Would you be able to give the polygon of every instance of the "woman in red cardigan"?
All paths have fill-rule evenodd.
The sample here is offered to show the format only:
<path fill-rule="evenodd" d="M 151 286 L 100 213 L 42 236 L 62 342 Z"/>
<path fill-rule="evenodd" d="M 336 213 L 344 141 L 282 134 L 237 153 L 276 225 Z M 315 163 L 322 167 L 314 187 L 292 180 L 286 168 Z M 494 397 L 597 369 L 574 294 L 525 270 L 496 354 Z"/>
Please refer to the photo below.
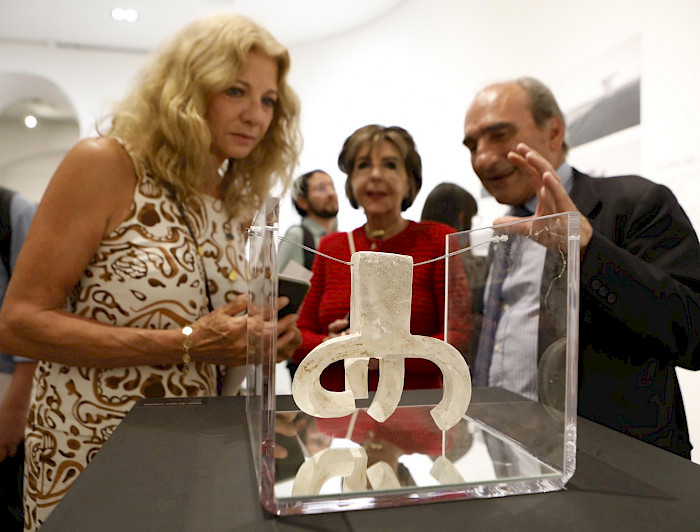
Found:
<path fill-rule="evenodd" d="M 321 239 L 318 252 L 349 262 L 353 251 L 375 251 L 411 255 L 416 264 L 445 254 L 445 235 L 455 232 L 450 226 L 435 222 L 413 222 L 402 217 L 402 212 L 411 206 L 421 187 L 421 160 L 409 132 L 397 126 L 368 125 L 359 129 L 346 139 L 339 157 L 339 167 L 347 176 L 345 190 L 353 208 L 363 207 L 368 222 L 350 233 L 334 233 Z M 314 348 L 325 340 L 344 334 L 349 325 L 350 295 L 350 266 L 318 256 L 314 263 L 310 289 L 303 304 L 297 324 L 302 333 L 302 346 L 295 352 L 294 359 L 297 364 Z M 411 334 L 443 339 L 445 276 L 444 260 L 413 268 Z M 440 370 L 429 360 L 413 358 L 405 361 L 405 389 L 440 388 L 442 382 Z M 463 303 L 464 311 L 459 313 L 460 323 L 450 323 L 450 330 L 455 329 L 462 345 L 467 345 L 470 326 L 469 314 L 470 304 L 466 281 L 460 284 L 464 291 L 459 299 Z M 341 361 L 326 368 L 321 377 L 321 385 L 332 392 L 345 390 L 344 369 Z M 370 362 L 369 382 L 370 390 L 376 390 L 378 379 L 378 361 L 373 358 Z"/>

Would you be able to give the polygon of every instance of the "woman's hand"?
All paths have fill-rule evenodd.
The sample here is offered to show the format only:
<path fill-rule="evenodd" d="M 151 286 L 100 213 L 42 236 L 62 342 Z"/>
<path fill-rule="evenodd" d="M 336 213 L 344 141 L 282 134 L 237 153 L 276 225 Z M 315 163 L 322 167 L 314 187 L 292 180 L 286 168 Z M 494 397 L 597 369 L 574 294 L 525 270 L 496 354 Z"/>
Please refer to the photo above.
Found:
<path fill-rule="evenodd" d="M 261 321 L 260 316 L 252 318 L 244 313 L 248 310 L 247 296 L 239 295 L 234 301 L 207 314 L 191 325 L 193 331 L 189 338 L 192 342 L 190 353 L 193 359 L 230 366 L 245 365 L 248 345 L 247 326 L 263 329 L 256 333 L 268 338 L 272 331 L 272 321 Z M 296 325 L 297 314 L 291 314 L 277 320 L 277 361 L 289 360 L 300 345 L 302 340 L 301 333 Z M 279 308 L 290 301 L 285 296 L 279 299 Z"/>
<path fill-rule="evenodd" d="M 337 319 L 330 323 L 328 327 L 328 335 L 324 339 L 324 341 L 333 338 L 346 334 L 349 326 L 349 319 Z"/>
<path fill-rule="evenodd" d="M 302 339 L 301 333 L 296 324 L 298 316 L 297 314 L 290 314 L 278 320 L 277 325 L 278 338 L 277 339 L 277 362 L 291 359 L 297 348 L 301 345 Z M 283 300 L 288 298 L 279 298 Z"/>
<path fill-rule="evenodd" d="M 193 359 L 211 363 L 232 366 L 245 364 L 247 349 L 247 329 L 248 317 L 244 313 L 248 306 L 247 296 L 239 294 L 234 301 L 216 309 L 197 320 L 191 326 L 193 331 L 189 338 L 192 342 L 190 353 Z"/>

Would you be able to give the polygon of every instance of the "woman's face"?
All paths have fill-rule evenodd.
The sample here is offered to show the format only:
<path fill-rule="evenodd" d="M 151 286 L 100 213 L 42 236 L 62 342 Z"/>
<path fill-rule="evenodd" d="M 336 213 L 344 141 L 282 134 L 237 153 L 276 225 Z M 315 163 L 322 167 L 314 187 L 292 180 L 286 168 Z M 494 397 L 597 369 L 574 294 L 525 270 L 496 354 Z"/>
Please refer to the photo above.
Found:
<path fill-rule="evenodd" d="M 400 215 L 402 202 L 409 192 L 409 180 L 404 161 L 397 147 L 389 141 L 385 140 L 373 148 L 369 142 L 360 148 L 354 162 L 351 180 L 351 185 L 354 196 L 359 206 L 363 208 L 367 216 L 378 216 L 390 214 Z"/>
<path fill-rule="evenodd" d="M 208 104 L 205 115 L 211 134 L 211 151 L 217 158 L 220 163 L 227 158 L 245 158 L 263 138 L 271 123 L 278 98 L 277 67 L 272 59 L 264 55 L 253 52 L 249 55 L 232 86 L 214 95 Z"/>

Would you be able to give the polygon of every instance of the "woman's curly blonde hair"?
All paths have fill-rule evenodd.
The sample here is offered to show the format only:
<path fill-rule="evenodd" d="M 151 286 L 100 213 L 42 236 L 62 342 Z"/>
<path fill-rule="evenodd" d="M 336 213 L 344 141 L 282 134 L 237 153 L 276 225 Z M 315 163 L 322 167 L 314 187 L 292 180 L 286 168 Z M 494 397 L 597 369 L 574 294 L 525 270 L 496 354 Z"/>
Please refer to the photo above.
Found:
<path fill-rule="evenodd" d="M 221 14 L 201 18 L 184 27 L 157 51 L 150 64 L 143 70 L 130 94 L 116 106 L 112 115 L 112 124 L 107 136 L 123 141 L 152 175 L 172 185 L 183 198 L 198 192 L 206 177 L 202 169 L 211 167 L 211 135 L 205 116 L 208 103 L 213 96 L 233 85 L 249 54 L 255 52 L 268 56 L 278 65 L 278 98 L 271 123 L 264 137 L 245 159 L 231 159 L 222 183 L 225 205 L 230 215 L 249 216 L 260 206 L 272 187 L 280 180 L 285 191 L 290 183 L 301 145 L 298 120 L 299 100 L 286 81 L 290 63 L 288 51 L 264 29 L 246 17 L 232 14 Z"/>

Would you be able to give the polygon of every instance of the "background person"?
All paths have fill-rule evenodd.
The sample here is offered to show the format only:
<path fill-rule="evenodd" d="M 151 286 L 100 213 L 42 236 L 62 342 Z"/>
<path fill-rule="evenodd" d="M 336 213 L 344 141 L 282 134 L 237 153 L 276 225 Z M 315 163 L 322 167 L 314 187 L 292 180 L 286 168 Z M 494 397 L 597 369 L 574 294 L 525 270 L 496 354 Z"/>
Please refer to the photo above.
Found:
<path fill-rule="evenodd" d="M 474 197 L 466 190 L 458 185 L 451 183 L 440 183 L 427 195 L 421 214 L 421 220 L 431 220 L 443 223 L 452 227 L 458 232 L 472 229 L 472 219 L 478 212 L 478 206 Z"/>
<path fill-rule="evenodd" d="M 472 220 L 478 211 L 477 202 L 469 192 L 458 185 L 451 183 L 440 183 L 431 191 L 425 201 L 421 215 L 421 220 L 432 220 L 447 224 L 452 227 L 458 232 L 467 231 L 472 228 Z M 486 256 L 474 253 L 471 249 L 459 254 L 470 284 L 476 284 L 484 275 L 486 264 Z M 462 237 L 460 244 L 469 245 L 473 243 L 468 236 Z"/>
<path fill-rule="evenodd" d="M 301 176 L 295 180 L 292 189 L 292 200 L 295 208 L 302 217 L 302 224 L 288 228 L 285 238 L 298 244 L 302 244 L 311 249 L 316 249 L 322 237 L 337 229 L 338 198 L 331 177 L 325 172 L 321 170 L 314 170 Z M 290 275 L 298 278 L 302 272 L 304 281 L 310 279 L 315 255 L 314 253 L 288 242 L 280 241 L 278 252 L 278 271 L 286 273 L 285 269 L 291 260 L 305 269 L 303 270 L 295 268 Z M 293 380 L 297 365 L 293 360 L 288 360 L 286 365 Z"/>
<path fill-rule="evenodd" d="M 549 88 L 530 77 L 488 86 L 477 94 L 466 113 L 464 145 L 470 150 L 472 166 L 486 189 L 502 204 L 514 206 L 510 213 L 526 208 L 536 216 L 573 211 L 581 212 L 580 241 L 580 293 L 578 414 L 614 429 L 690 459 L 691 448 L 682 398 L 675 372 L 676 365 L 691 369 L 700 368 L 700 248 L 695 231 L 673 194 L 667 188 L 637 176 L 593 178 L 575 170 L 566 161 L 565 120 Z M 546 273 L 529 279 L 527 293 L 512 291 L 503 283 L 504 301 L 513 305 L 502 312 L 497 331 L 497 343 L 514 333 L 517 349 L 493 352 L 487 384 L 514 390 L 536 400 L 536 374 L 523 383 L 524 365 L 535 366 L 547 346 L 538 337 L 528 339 L 523 330 L 543 317 L 527 312 L 526 301 L 539 300 L 541 287 L 553 282 Z M 544 248 L 530 248 L 527 261 L 543 260 Z M 531 222 L 519 226 L 524 234 L 537 229 Z M 494 223 L 516 220 L 507 215 Z M 474 296 L 474 303 L 483 307 L 483 299 Z"/>
<path fill-rule="evenodd" d="M 322 170 L 313 170 L 297 178 L 294 182 L 292 189 L 292 200 L 296 210 L 302 218 L 301 225 L 291 226 L 283 236 L 288 240 L 316 249 L 322 237 L 337 230 L 338 198 L 331 177 Z M 283 272 L 289 262 L 293 261 L 311 271 L 314 262 L 315 254 L 285 241 L 280 241 L 278 252 L 279 271 Z"/>
<path fill-rule="evenodd" d="M 401 215 L 413 202 L 422 185 L 422 163 L 411 135 L 405 130 L 396 126 L 367 125 L 357 130 L 345 141 L 338 160 L 340 169 L 347 175 L 345 190 L 351 205 L 364 210 L 368 222 L 349 233 L 334 233 L 322 239 L 319 252 L 349 262 L 353 251 L 374 251 L 411 255 L 415 263 L 445 255 L 445 236 L 455 230 L 437 222 L 412 222 Z M 311 350 L 324 341 L 342 334 L 349 326 L 351 267 L 317 256 L 310 288 L 301 310 L 298 323 L 304 341 L 293 357 L 298 364 Z M 443 338 L 445 277 L 443 260 L 413 269 L 411 334 Z M 423 359 L 406 359 L 405 389 L 441 388 L 441 372 L 433 363 Z M 335 391 L 344 391 L 344 369 L 341 361 L 328 367 L 321 375 L 321 383 L 324 388 Z M 374 358 L 370 363 L 369 382 L 370 390 L 375 390 L 378 382 L 377 362 Z M 464 318 L 469 315 L 469 296 L 464 294 Z M 464 331 L 468 324 L 462 324 L 458 329 Z"/>
<path fill-rule="evenodd" d="M 23 529 L 22 493 L 24 452 L 24 435 L 33 375 L 36 364 L 35 360 L 8 356 L 0 353 L 0 524 L 2 529 L 9 532 Z M 9 280 L 35 211 L 36 205 L 13 191 L 0 186 L 0 306 L 1 308 Z"/>
<path fill-rule="evenodd" d="M 253 21 L 234 15 L 215 15 L 191 22 L 158 51 L 130 94 L 115 108 L 107 135 L 78 142 L 59 166 L 37 211 L 7 293 L 0 323 L 1 348 L 6 352 L 40 359 L 35 375 L 26 441 L 25 527 L 36 530 L 139 398 L 204 396 L 217 394 L 217 365 L 239 366 L 245 363 L 247 316 L 244 246 L 240 223 L 248 221 L 279 175 L 288 184 L 298 153 L 298 101 L 286 81 L 289 65 L 288 51 Z M 301 342 L 293 314 L 278 321 L 278 354 L 286 359 Z M 184 325 L 191 325 L 192 333 L 186 336 Z M 192 343 L 188 351 L 183 344 L 185 339 Z"/>

